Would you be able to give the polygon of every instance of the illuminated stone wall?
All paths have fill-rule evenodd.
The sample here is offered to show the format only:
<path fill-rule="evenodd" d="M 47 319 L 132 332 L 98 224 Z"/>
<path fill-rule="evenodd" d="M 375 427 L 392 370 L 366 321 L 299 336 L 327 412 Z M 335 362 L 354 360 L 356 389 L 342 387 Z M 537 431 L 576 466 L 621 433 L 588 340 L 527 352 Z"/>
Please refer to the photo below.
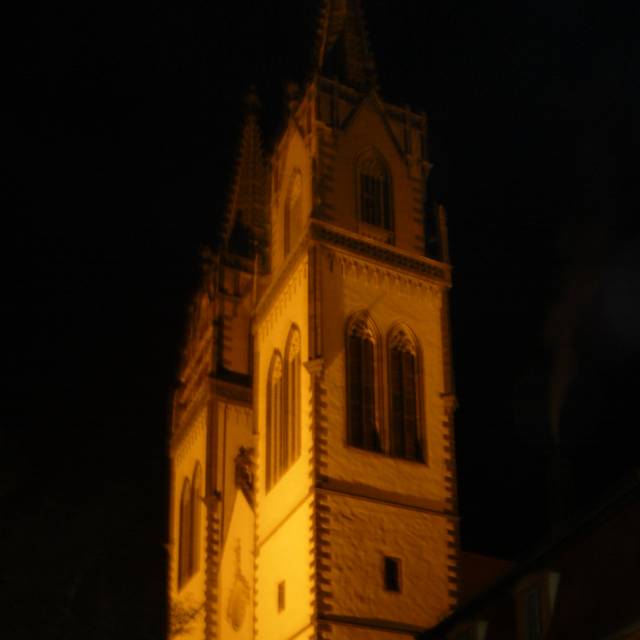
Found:
<path fill-rule="evenodd" d="M 184 479 L 191 481 L 196 464 L 200 465 L 202 480 L 206 457 L 206 434 L 207 412 L 204 406 L 190 424 L 186 425 L 176 446 L 172 462 L 172 482 L 173 486 L 171 511 L 173 515 L 171 522 L 169 592 L 171 600 L 180 610 L 182 614 L 193 613 L 193 620 L 188 626 L 182 637 L 188 640 L 201 640 L 204 636 L 205 567 L 206 549 L 206 511 L 203 503 L 199 501 L 198 506 L 200 512 L 198 538 L 199 544 L 198 553 L 199 563 L 198 570 L 178 589 L 180 502 Z M 205 484 L 201 481 L 201 487 Z"/>
<path fill-rule="evenodd" d="M 327 394 L 326 421 L 329 426 L 327 450 L 327 476 L 351 482 L 365 482 L 382 490 L 393 491 L 430 501 L 442 507 L 449 494 L 444 481 L 445 462 L 450 456 L 446 455 L 443 427 L 443 377 L 440 315 L 441 291 L 436 287 L 374 262 L 350 256 L 327 248 L 323 252 L 323 322 L 325 374 L 324 378 Z M 389 330 L 400 320 L 415 333 L 421 349 L 422 371 L 422 412 L 421 429 L 426 441 L 427 465 L 381 455 L 346 446 L 347 420 L 345 382 L 346 373 L 345 350 L 345 329 L 348 318 L 353 314 L 366 309 L 380 332 L 380 349 L 384 351 Z M 383 405 L 388 408 L 388 386 L 381 387 Z M 375 464 L 375 473 L 370 472 Z"/>
<path fill-rule="evenodd" d="M 319 186 L 323 212 L 329 221 L 348 230 L 366 235 L 374 230 L 365 228 L 358 220 L 356 169 L 357 162 L 362 153 L 371 150 L 377 151 L 389 168 L 392 185 L 392 210 L 395 219 L 393 245 L 399 249 L 424 255 L 424 220 L 425 182 L 430 166 L 423 154 L 423 140 L 426 135 L 426 124 L 423 117 L 382 103 L 377 96 L 371 95 L 362 101 L 362 96 L 322 81 L 318 93 L 318 111 L 331 126 L 318 126 L 318 162 L 322 179 Z"/>
<path fill-rule="evenodd" d="M 301 180 L 301 199 L 299 209 L 299 218 L 294 226 L 297 233 L 292 234 L 290 246 L 294 248 L 307 225 L 312 207 L 312 157 L 314 141 L 310 130 L 305 130 L 291 122 L 276 147 L 271 159 L 271 190 L 270 213 L 271 234 L 270 253 L 272 257 L 272 273 L 277 274 L 285 259 L 284 234 L 285 210 L 287 206 L 295 174 L 299 175 Z M 305 102 L 306 108 L 311 109 L 311 105 Z"/>
<path fill-rule="evenodd" d="M 297 326 L 301 335 L 301 361 L 306 362 L 308 357 L 308 262 L 304 253 L 294 263 L 281 281 L 276 281 L 274 288 L 260 307 L 254 333 L 256 382 L 254 400 L 256 427 L 258 431 L 258 469 L 256 499 L 256 624 L 257 638 L 288 638 L 308 627 L 312 623 L 313 558 L 312 554 L 313 472 L 311 456 L 312 436 L 310 425 L 310 377 L 304 366 L 301 373 L 301 455 L 267 492 L 265 479 L 266 457 L 266 389 L 270 362 L 275 349 L 284 354 L 285 344 L 292 326 Z M 284 582 L 285 603 L 281 611 L 278 606 L 278 586 Z"/>
<path fill-rule="evenodd" d="M 239 490 L 234 497 L 230 520 L 226 531 L 225 544 L 220 567 L 219 591 L 220 595 L 219 630 L 221 638 L 231 637 L 240 640 L 249 640 L 254 637 L 254 610 L 253 606 L 254 594 L 254 516 L 252 507 Z"/>
<path fill-rule="evenodd" d="M 449 526 L 446 517 L 377 500 L 344 496 L 328 492 L 319 499 L 328 512 L 329 530 L 325 538 L 325 547 L 331 554 L 330 569 L 322 576 L 328 581 L 326 604 L 331 606 L 331 613 L 353 619 L 393 621 L 422 628 L 436 624 L 453 603 L 449 593 L 448 571 L 445 560 Z M 383 576 L 384 556 L 400 559 L 400 593 L 385 590 Z"/>
<path fill-rule="evenodd" d="M 383 103 L 374 90 L 366 94 L 318 76 L 291 100 L 287 125 L 266 160 L 261 154 L 256 115 L 248 117 L 225 224 L 227 235 L 242 207 L 254 217 L 257 256 L 235 255 L 227 245 L 211 263 L 194 315 L 172 423 L 171 602 L 206 602 L 204 612 L 181 637 L 189 640 L 400 639 L 439 622 L 456 605 L 457 533 L 452 422 L 453 407 L 447 302 L 450 266 L 425 257 L 424 224 L 426 184 L 430 166 L 424 154 L 425 116 Z M 416 338 L 419 357 L 419 431 L 426 455 L 424 461 L 402 459 L 348 445 L 345 344 L 347 323 L 354 313 L 366 311 L 379 332 L 380 368 L 377 385 L 382 433 L 388 429 L 390 403 L 386 356 L 390 331 L 400 323 Z M 269 488 L 265 485 L 268 376 L 274 352 L 285 356 L 286 342 L 294 326 L 300 333 L 301 454 Z M 202 523 L 203 559 L 199 570 L 178 593 L 176 576 L 181 479 L 197 460 L 206 468 Z M 361 221 L 357 165 L 365 154 L 375 154 L 388 174 L 393 225 L 379 229 Z M 397 593 L 384 585 L 384 557 L 398 559 L 401 579 Z M 236 463 L 241 452 L 251 481 L 248 489 L 238 478 Z M 200 405 L 204 409 L 193 422 L 186 418 Z"/>

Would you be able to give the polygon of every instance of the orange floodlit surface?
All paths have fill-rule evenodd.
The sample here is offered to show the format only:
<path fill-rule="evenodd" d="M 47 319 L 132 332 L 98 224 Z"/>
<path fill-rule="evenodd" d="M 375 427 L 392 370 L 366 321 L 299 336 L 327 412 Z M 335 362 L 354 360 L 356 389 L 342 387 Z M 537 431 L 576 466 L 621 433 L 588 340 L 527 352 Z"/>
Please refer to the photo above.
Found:
<path fill-rule="evenodd" d="M 172 456 L 170 598 L 175 613 L 193 612 L 184 636 L 196 639 L 215 632 L 224 638 L 289 638 L 315 636 L 321 624 L 331 625 L 334 638 L 395 638 L 435 624 L 455 607 L 458 541 L 452 438 L 453 397 L 449 342 L 448 296 L 451 280 L 443 209 L 439 209 L 439 255 L 427 258 L 422 210 L 429 166 L 424 154 L 425 116 L 382 102 L 375 91 L 361 91 L 361 83 L 372 81 L 369 67 L 358 56 L 345 62 L 343 83 L 318 76 L 303 89 L 291 87 L 287 125 L 269 156 L 265 158 L 253 99 L 246 117 L 218 255 L 206 255 L 203 282 L 195 298 L 174 406 Z M 197 518 L 185 505 L 181 487 L 200 465 L 205 471 Z M 349 20 L 326 26 L 326 50 L 334 46 L 335 29 L 351 29 Z M 202 563 L 185 580 L 181 567 L 193 568 L 193 544 Z"/>

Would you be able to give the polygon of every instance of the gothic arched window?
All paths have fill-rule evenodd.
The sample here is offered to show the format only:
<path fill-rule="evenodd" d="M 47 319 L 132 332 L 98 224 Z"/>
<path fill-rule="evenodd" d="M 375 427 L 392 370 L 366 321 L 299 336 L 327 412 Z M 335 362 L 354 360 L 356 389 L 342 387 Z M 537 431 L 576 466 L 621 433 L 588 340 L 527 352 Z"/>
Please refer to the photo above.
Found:
<path fill-rule="evenodd" d="M 297 239 L 301 224 L 302 210 L 302 179 L 300 170 L 295 169 L 290 179 L 285 203 L 284 216 L 284 256 L 288 255 Z"/>
<path fill-rule="evenodd" d="M 180 588 L 199 569 L 200 519 L 200 495 L 201 479 L 200 464 L 196 464 L 191 481 L 186 477 L 184 481 L 180 500 L 179 523 L 178 577 L 178 587 Z"/>
<path fill-rule="evenodd" d="M 272 357 L 267 384 L 267 417 L 266 440 L 266 485 L 267 491 L 277 481 L 281 474 L 282 444 L 282 438 L 284 429 L 283 408 L 283 391 L 282 387 L 283 367 L 281 354 L 276 351 Z"/>
<path fill-rule="evenodd" d="M 301 342 L 299 329 L 294 326 L 290 331 L 285 352 L 285 369 L 284 373 L 285 391 L 285 407 L 286 437 L 283 441 L 285 451 L 283 452 L 284 470 L 299 457 L 301 449 L 301 424 L 300 420 L 301 382 Z"/>
<path fill-rule="evenodd" d="M 417 341 L 407 329 L 397 327 L 389 336 L 389 377 L 390 399 L 389 450 L 391 455 L 414 460 L 424 460 L 423 444 L 420 431 L 419 392 L 420 365 Z"/>
<path fill-rule="evenodd" d="M 199 565 L 200 531 L 200 488 L 201 484 L 200 475 L 200 465 L 196 464 L 193 475 L 191 487 L 191 522 L 190 541 L 191 547 L 190 552 L 190 563 L 191 575 L 198 571 Z"/>
<path fill-rule="evenodd" d="M 375 451 L 381 451 L 381 439 L 379 429 L 379 411 L 377 394 L 379 369 L 378 365 L 378 333 L 372 320 L 365 312 L 355 316 L 348 325 L 346 340 L 348 415 L 348 443 L 354 446 Z"/>
<path fill-rule="evenodd" d="M 266 468 L 266 487 L 268 491 L 298 458 L 301 451 L 300 393 L 301 389 L 301 346 L 300 333 L 297 327 L 293 326 L 287 339 L 284 362 L 278 350 L 274 354 L 270 367 L 267 388 Z"/>
<path fill-rule="evenodd" d="M 383 160 L 376 151 L 371 150 L 364 153 L 360 158 L 357 165 L 357 180 L 359 216 L 361 222 L 389 231 L 393 230 L 393 224 L 391 206 L 391 187 L 389 173 Z"/>
<path fill-rule="evenodd" d="M 179 540 L 178 563 L 178 586 L 181 587 L 191 575 L 191 550 L 192 536 L 191 532 L 192 518 L 192 508 L 191 506 L 192 496 L 189 479 L 185 479 L 183 485 L 180 502 Z"/>

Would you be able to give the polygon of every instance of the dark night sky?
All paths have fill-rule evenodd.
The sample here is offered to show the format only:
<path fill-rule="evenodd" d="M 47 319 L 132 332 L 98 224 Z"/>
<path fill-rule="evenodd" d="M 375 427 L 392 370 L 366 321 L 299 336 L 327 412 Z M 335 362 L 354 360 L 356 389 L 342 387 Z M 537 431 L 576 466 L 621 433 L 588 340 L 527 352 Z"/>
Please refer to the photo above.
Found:
<path fill-rule="evenodd" d="M 261 96 L 266 140 L 273 139 L 282 110 L 285 83 L 305 77 L 315 21 L 315 0 L 262 3 L 100 3 L 34 4 L 13 53 L 16 84 L 2 108 L 7 172 L 3 262 L 6 336 L 3 417 L 0 427 L 0 518 L 10 526 L 0 528 L 0 587 L 13 637 L 160 637 L 163 620 L 167 409 L 189 294 L 196 281 L 198 247 L 212 239 L 224 204 L 246 88 L 254 82 Z M 582 502 L 637 463 L 635 404 L 640 355 L 640 247 L 636 185 L 640 145 L 637 26 L 640 8 L 591 5 L 574 0 L 484 4 L 465 0 L 369 0 L 364 2 L 385 99 L 426 109 L 430 119 L 433 199 L 447 205 L 454 272 L 453 331 L 456 378 L 460 403 L 457 419 L 462 541 L 467 548 L 513 556 L 544 532 L 544 454 L 552 407 L 557 405 L 563 451 L 573 461 L 576 502 Z"/>

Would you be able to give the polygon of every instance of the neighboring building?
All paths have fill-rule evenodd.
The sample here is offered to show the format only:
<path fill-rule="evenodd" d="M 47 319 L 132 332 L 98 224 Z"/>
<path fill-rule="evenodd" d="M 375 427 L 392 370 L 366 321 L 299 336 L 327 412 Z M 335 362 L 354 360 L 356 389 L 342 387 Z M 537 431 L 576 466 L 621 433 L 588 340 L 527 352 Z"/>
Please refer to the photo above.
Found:
<path fill-rule="evenodd" d="M 171 489 L 169 594 L 174 635 L 196 639 L 408 638 L 446 618 L 457 605 L 458 540 L 452 415 L 455 406 L 449 339 L 448 294 L 451 282 L 443 211 L 435 211 L 433 229 L 426 230 L 426 184 L 430 167 L 425 151 L 426 116 L 383 102 L 376 90 L 375 64 L 370 52 L 357 0 L 325 0 L 318 33 L 316 64 L 304 89 L 291 97 L 285 130 L 265 158 L 256 115 L 250 109 L 243 132 L 232 191 L 218 249 L 204 257 L 205 272 L 195 300 L 174 403 L 171 440 Z"/>
<path fill-rule="evenodd" d="M 636 473 L 591 511 L 556 529 L 552 541 L 538 550 L 496 582 L 461 606 L 454 614 L 434 628 L 418 636 L 422 640 L 563 640 L 573 638 L 607 640 L 640 640 L 640 583 L 637 578 L 640 568 L 640 473 Z M 469 585 L 476 585 L 478 577 L 487 576 L 491 569 L 475 561 L 471 567 Z M 462 593 L 465 585 L 465 559 L 463 553 L 462 568 Z"/>

